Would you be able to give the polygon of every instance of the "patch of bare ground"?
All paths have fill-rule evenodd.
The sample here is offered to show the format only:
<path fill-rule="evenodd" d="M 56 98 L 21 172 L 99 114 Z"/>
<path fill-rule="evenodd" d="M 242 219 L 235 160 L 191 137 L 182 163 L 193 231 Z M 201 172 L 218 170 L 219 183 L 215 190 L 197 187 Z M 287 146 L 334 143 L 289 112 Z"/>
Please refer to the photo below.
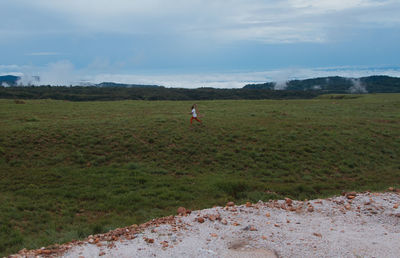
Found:
<path fill-rule="evenodd" d="M 117 229 L 104 234 L 91 235 L 87 239 L 35 250 L 22 250 L 11 257 L 109 257 L 253 257 L 396 257 L 400 252 L 400 189 L 389 188 L 387 193 L 362 193 L 350 192 L 333 198 L 300 201 L 285 199 L 239 205 L 230 202 L 224 207 L 216 207 L 209 209 L 193 211 L 180 207 L 177 215 L 152 220 L 146 223 Z"/>

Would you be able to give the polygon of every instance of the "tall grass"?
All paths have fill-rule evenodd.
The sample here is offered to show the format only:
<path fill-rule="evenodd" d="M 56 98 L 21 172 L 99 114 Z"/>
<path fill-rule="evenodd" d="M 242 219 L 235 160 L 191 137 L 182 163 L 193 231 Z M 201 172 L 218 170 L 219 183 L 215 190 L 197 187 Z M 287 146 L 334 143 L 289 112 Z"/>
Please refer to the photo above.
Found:
<path fill-rule="evenodd" d="M 337 194 L 344 190 L 382 190 L 389 186 L 400 186 L 400 94 L 378 94 L 353 97 L 325 96 L 321 99 L 281 101 L 197 101 L 204 124 L 189 124 L 191 102 L 177 101 L 159 101 L 74 102 L 45 100 L 28 101 L 18 106 L 11 100 L 0 100 L 0 257 L 15 252 L 22 248 L 34 248 L 84 237 L 90 234 L 107 231 L 112 228 L 146 221 L 155 217 L 173 214 L 178 206 L 197 209 L 223 204 L 230 199 L 239 202 L 265 200 L 286 197 L 307 199 Z"/>

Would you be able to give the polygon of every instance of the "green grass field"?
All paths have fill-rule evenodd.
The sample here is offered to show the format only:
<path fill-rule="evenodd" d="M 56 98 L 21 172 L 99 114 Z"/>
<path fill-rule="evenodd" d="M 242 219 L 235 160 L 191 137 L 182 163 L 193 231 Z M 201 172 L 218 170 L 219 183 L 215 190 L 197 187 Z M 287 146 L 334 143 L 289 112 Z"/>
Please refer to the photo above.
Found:
<path fill-rule="evenodd" d="M 0 100 L 0 257 L 15 252 L 22 248 L 35 248 L 80 238 L 121 226 L 140 223 L 156 217 L 174 214 L 178 206 L 195 209 L 221 205 L 230 200 L 238 202 L 265 200 L 287 197 L 300 199 L 322 197 L 340 193 L 344 190 L 383 190 L 389 186 L 400 186 L 400 94 L 324 96 L 314 100 L 212 101 L 197 101 L 204 125 L 195 124 L 191 129 L 189 125 L 191 102 L 177 101 L 151 101 L 75 102 L 44 100 L 30 100 L 18 105 L 12 100 Z"/>

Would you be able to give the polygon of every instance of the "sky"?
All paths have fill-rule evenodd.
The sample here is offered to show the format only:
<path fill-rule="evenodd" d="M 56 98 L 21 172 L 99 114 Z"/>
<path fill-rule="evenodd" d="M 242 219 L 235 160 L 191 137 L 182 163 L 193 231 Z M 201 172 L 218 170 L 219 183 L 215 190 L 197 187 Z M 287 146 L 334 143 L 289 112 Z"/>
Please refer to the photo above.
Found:
<path fill-rule="evenodd" d="M 252 82 L 281 81 L 335 75 L 353 77 L 382 74 L 400 77 L 400 0 L 112 0 L 0 0 L 0 75 L 11 74 L 22 76 L 26 81 L 31 76 L 40 76 L 41 84 L 64 85 L 109 81 L 140 84 L 157 84 L 169 87 L 209 87 L 236 88 Z"/>

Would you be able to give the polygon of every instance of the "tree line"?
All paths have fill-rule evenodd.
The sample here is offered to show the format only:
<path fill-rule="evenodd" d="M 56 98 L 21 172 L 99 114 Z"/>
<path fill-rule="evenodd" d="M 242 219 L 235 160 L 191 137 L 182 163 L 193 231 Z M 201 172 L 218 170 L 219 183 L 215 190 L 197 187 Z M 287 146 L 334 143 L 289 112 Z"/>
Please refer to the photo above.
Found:
<path fill-rule="evenodd" d="M 348 78 L 336 76 L 331 77 L 324 77 L 301 80 L 292 80 L 285 82 L 268 82 L 260 84 L 249 84 L 243 87 L 249 89 L 264 89 L 271 90 L 279 88 L 286 90 L 294 90 L 301 91 L 317 90 L 322 92 L 337 93 L 400 93 L 400 78 L 387 76 L 372 76 L 357 78 Z"/>
<path fill-rule="evenodd" d="M 8 86 L 0 86 L 0 98 L 13 99 L 50 99 L 76 101 L 143 100 L 212 100 L 235 99 L 306 99 L 313 98 L 322 94 L 337 93 L 400 93 L 400 78 L 385 76 L 373 76 L 358 78 L 346 78 L 337 76 L 333 77 L 325 77 L 302 80 L 293 80 L 279 84 L 275 82 L 270 82 L 259 84 L 249 84 L 240 89 L 227 89 L 205 88 L 190 89 L 178 88 L 166 88 L 162 86 L 152 85 L 118 84 L 120 83 L 105 82 L 91 86 L 17 86 L 16 84 L 18 77 L 9 77 L 3 79 L 8 79 Z"/>
<path fill-rule="evenodd" d="M 69 87 L 61 86 L 29 86 L 25 87 L 0 87 L 0 98 L 7 99 L 50 99 L 76 101 L 99 101 L 122 100 L 212 100 L 235 99 L 247 99 L 251 100 L 262 99 L 305 99 L 314 98 L 322 93 L 318 91 L 267 90 L 261 89 L 226 89 L 204 88 L 192 89 L 176 88 L 154 87 L 102 87 L 86 86 L 88 87 L 76 86 Z"/>

